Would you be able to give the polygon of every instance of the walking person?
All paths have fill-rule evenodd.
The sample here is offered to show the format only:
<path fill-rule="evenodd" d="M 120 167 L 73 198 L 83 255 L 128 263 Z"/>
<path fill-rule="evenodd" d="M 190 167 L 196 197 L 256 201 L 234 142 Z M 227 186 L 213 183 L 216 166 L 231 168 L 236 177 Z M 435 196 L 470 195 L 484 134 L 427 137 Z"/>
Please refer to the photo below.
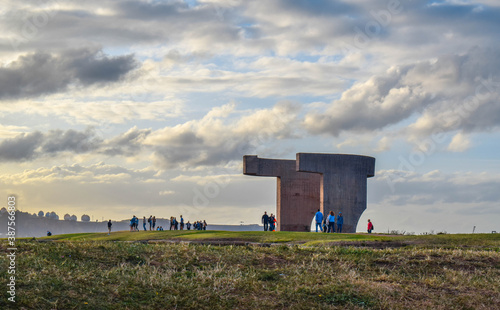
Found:
<path fill-rule="evenodd" d="M 328 233 L 334 233 L 335 231 L 335 216 L 333 211 L 330 211 L 330 212 L 327 218 L 328 228 Z"/>
<path fill-rule="evenodd" d="M 156 223 L 156 218 L 157 217 L 153 216 L 152 221 L 152 225 L 153 231 L 155 229 Z"/>
<path fill-rule="evenodd" d="M 108 230 L 108 235 L 110 235 L 111 231 L 112 223 L 110 218 L 107 224 Z"/>
<path fill-rule="evenodd" d="M 342 232 L 343 220 L 342 212 L 339 212 L 337 216 L 336 225 L 337 223 L 337 232 L 340 233 Z"/>
<path fill-rule="evenodd" d="M 203 220 L 203 230 L 206 230 L 207 226 L 207 224 L 205 220 Z"/>
<path fill-rule="evenodd" d="M 143 227 L 144 231 L 147 231 L 146 224 L 146 218 L 147 217 L 143 216 Z"/>
<path fill-rule="evenodd" d="M 148 217 L 149 229 L 151 232 L 152 228 L 152 215 L 150 215 L 149 219 Z"/>
<path fill-rule="evenodd" d="M 182 215 L 180 215 L 180 230 L 183 230 L 184 226 L 184 220 Z"/>
<path fill-rule="evenodd" d="M 368 233 L 371 233 L 373 231 L 374 227 L 370 219 L 368 219 L 368 224 L 367 229 Z"/>
<path fill-rule="evenodd" d="M 321 232 L 322 228 L 323 215 L 320 210 L 319 208 L 316 214 L 315 213 L 316 228 L 316 232 L 318 232 L 318 226 Z"/>
<path fill-rule="evenodd" d="M 269 227 L 269 215 L 268 217 L 267 212 L 264 212 L 264 215 L 262 217 L 262 222 L 264 226 L 264 231 L 268 231 Z"/>

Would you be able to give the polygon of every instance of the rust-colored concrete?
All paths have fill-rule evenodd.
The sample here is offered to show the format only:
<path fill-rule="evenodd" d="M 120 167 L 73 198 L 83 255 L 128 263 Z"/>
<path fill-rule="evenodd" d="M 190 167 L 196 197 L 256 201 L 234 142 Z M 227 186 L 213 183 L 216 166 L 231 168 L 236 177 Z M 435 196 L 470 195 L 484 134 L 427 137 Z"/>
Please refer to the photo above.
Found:
<path fill-rule="evenodd" d="M 337 154 L 297 153 L 296 158 L 296 170 L 302 172 L 312 172 L 321 175 L 320 209 L 325 214 L 330 211 L 334 211 L 336 215 L 341 211 L 344 218 L 343 232 L 350 233 L 356 232 L 357 224 L 361 215 L 366 208 L 367 196 L 367 177 L 374 177 L 375 158 L 366 156 Z"/>
<path fill-rule="evenodd" d="M 310 224 L 315 213 L 319 209 L 320 203 L 320 181 L 321 177 L 319 174 L 299 172 L 296 171 L 296 160 L 267 159 L 252 155 L 245 155 L 243 158 L 243 174 L 248 175 L 277 177 L 277 231 L 310 231 Z"/>

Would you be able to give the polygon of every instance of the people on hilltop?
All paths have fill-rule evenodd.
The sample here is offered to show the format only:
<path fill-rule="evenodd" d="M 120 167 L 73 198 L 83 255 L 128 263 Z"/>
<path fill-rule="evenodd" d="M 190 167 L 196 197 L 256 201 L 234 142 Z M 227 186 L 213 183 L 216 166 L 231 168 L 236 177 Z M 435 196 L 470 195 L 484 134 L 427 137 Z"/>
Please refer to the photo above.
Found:
<path fill-rule="evenodd" d="M 138 231 L 138 224 L 139 220 L 134 214 L 132 218 L 130 221 L 130 231 Z"/>
<path fill-rule="evenodd" d="M 180 222 L 176 217 L 170 217 L 170 230 L 184 230 L 184 226 L 188 230 L 206 230 L 208 225 L 206 220 L 200 220 L 195 222 L 185 221 L 184 217 L 181 214 L 180 218 Z M 149 223 L 149 231 L 162 231 L 164 230 L 163 226 L 156 225 L 156 216 L 151 215 L 149 218 L 143 215 L 142 224 L 144 231 L 147 231 L 146 223 Z M 130 220 L 130 231 L 139 231 L 138 224 L 139 226 L 139 218 L 135 214 Z M 112 223 L 109 219 L 108 226 L 108 235 L 111 231 L 111 227 Z"/>
<path fill-rule="evenodd" d="M 110 218 L 107 224 L 108 230 L 108 234 L 109 236 L 111 232 L 112 222 Z"/>
<path fill-rule="evenodd" d="M 268 217 L 267 212 L 264 212 L 264 215 L 262 217 L 262 222 L 264 226 L 264 231 L 268 231 L 269 227 L 269 215 Z"/>
<path fill-rule="evenodd" d="M 315 215 L 316 227 L 316 232 L 318 232 L 318 226 L 321 232 L 322 230 L 323 215 L 322 213 L 319 208 Z"/>
<path fill-rule="evenodd" d="M 339 212 L 337 216 L 336 222 L 337 228 L 337 232 L 340 233 L 342 232 L 343 220 L 342 212 Z"/>
<path fill-rule="evenodd" d="M 330 233 L 334 233 L 335 231 L 335 215 L 333 211 L 330 211 L 328 216 L 327 217 L 326 221 L 327 223 L 327 232 Z"/>
<path fill-rule="evenodd" d="M 370 219 L 368 219 L 368 224 L 367 229 L 368 233 L 371 233 L 374 229 L 374 227 Z"/>

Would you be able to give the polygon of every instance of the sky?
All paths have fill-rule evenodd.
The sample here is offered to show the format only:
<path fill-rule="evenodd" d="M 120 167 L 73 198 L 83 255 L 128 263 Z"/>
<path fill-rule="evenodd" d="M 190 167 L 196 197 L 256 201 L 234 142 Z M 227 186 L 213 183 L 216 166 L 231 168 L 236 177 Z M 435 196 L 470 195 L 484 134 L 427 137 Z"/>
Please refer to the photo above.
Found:
<path fill-rule="evenodd" d="M 378 231 L 470 233 L 500 231 L 500 2 L 492 0 L 475 1 L 363 0 L 340 1 L 320 0 L 268 0 L 64 1 L 60 0 L 30 1 L 1 0 L 0 17 L 0 197 L 16 196 L 18 209 L 33 213 L 53 211 L 62 217 L 65 213 L 121 220 L 135 215 L 165 217 L 184 215 L 187 220 L 221 224 L 259 223 L 262 212 L 276 212 L 276 179 L 242 175 L 242 155 L 251 154 L 266 158 L 294 159 L 297 152 L 316 152 L 366 155 L 376 157 L 375 177 L 368 179 L 368 203 L 357 229 L 362 232 L 369 217 Z"/>

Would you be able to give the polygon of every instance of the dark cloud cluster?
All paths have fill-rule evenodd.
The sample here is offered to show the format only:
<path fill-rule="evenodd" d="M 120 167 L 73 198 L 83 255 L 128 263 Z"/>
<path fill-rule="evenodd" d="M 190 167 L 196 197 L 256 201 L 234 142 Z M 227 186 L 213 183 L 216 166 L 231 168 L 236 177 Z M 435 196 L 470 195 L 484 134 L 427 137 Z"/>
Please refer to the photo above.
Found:
<path fill-rule="evenodd" d="M 34 160 L 40 158 L 56 156 L 63 153 L 78 154 L 92 153 L 95 154 L 102 154 L 110 156 L 136 156 L 141 150 L 141 142 L 150 132 L 150 130 L 141 130 L 134 128 L 123 134 L 108 140 L 102 140 L 91 127 L 84 131 L 79 131 L 71 129 L 65 131 L 61 130 L 52 130 L 45 133 L 37 131 L 30 133 L 24 133 L 12 138 L 4 140 L 0 142 L 0 162 L 20 162 Z"/>
<path fill-rule="evenodd" d="M 81 85 L 86 86 L 114 82 L 121 79 L 137 65 L 133 55 L 110 57 L 103 54 L 99 49 L 79 49 L 67 50 L 60 54 L 54 54 L 39 52 L 21 56 L 7 67 L 0 68 L 0 99 L 14 99 L 27 98 L 64 91 L 70 85 Z"/>

